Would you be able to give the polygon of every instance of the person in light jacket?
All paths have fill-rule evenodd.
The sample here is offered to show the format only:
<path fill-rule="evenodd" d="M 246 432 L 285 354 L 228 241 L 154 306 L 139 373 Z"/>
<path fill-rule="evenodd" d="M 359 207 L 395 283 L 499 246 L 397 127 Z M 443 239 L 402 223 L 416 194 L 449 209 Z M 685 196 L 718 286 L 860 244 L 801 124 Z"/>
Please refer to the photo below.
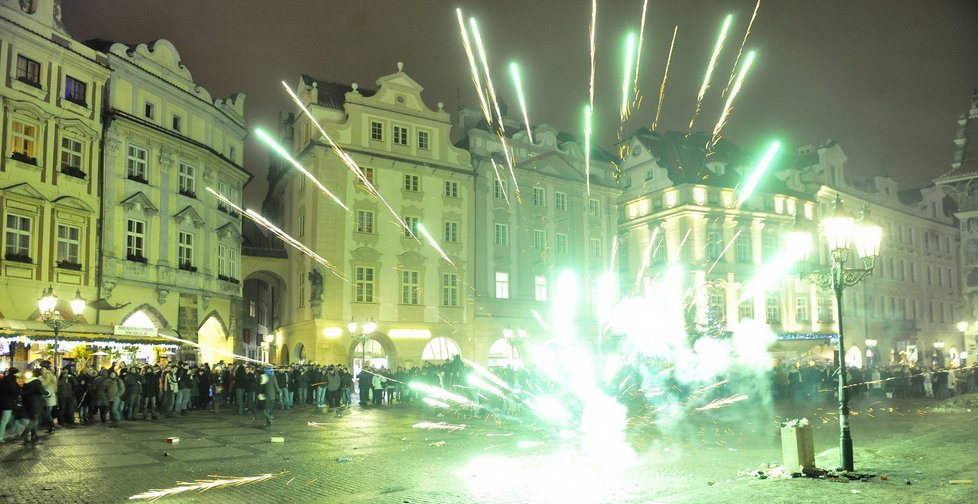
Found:
<path fill-rule="evenodd" d="M 41 384 L 47 393 L 45 397 L 45 407 L 42 413 L 42 420 L 48 423 L 49 427 L 47 433 L 54 433 L 56 428 L 52 412 L 53 408 L 58 405 L 57 398 L 57 377 L 50 371 L 51 363 L 48 361 L 41 361 L 40 380 Z"/>
<path fill-rule="evenodd" d="M 109 403 L 111 419 L 112 421 L 110 427 L 118 427 L 122 416 L 122 399 L 126 389 L 124 382 L 120 379 L 115 369 L 109 369 L 108 378 L 104 384 L 106 397 Z"/>

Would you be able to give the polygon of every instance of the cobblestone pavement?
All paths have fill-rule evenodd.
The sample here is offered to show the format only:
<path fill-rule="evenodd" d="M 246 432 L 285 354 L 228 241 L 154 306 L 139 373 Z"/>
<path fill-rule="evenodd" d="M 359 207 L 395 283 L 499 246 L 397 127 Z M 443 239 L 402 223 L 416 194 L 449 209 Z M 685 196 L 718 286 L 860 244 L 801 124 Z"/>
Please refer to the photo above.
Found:
<path fill-rule="evenodd" d="M 33 448 L 9 441 L 0 447 L 0 502 L 123 502 L 133 495 L 215 475 L 241 477 L 272 473 L 277 475 L 266 481 L 164 497 L 161 502 L 304 502 L 437 503 L 612 502 L 616 503 L 689 502 L 837 502 L 844 499 L 869 502 L 975 502 L 978 484 L 949 484 L 949 480 L 978 480 L 976 466 L 978 413 L 929 414 L 920 401 L 863 402 L 854 404 L 853 424 L 857 469 L 887 475 L 888 481 L 837 483 L 805 479 L 769 480 L 738 478 L 738 471 L 781 460 L 780 447 L 774 420 L 783 416 L 807 416 L 814 421 L 818 465 L 831 468 L 838 461 L 837 424 L 830 405 L 787 406 L 770 411 L 746 405 L 696 417 L 667 432 L 631 433 L 640 454 L 630 464 L 615 454 L 593 455 L 552 439 L 544 441 L 528 427 L 514 428 L 481 419 L 460 419 L 406 405 L 324 413 L 308 408 L 277 412 L 273 429 L 261 430 L 251 414 L 239 416 L 230 411 L 192 413 L 187 417 L 123 423 L 120 429 L 99 425 L 60 429 Z M 468 428 L 453 432 L 412 428 L 416 421 L 464 422 Z M 170 435 L 181 438 L 175 445 L 164 442 Z M 284 443 L 270 443 L 272 437 L 284 437 Z"/>

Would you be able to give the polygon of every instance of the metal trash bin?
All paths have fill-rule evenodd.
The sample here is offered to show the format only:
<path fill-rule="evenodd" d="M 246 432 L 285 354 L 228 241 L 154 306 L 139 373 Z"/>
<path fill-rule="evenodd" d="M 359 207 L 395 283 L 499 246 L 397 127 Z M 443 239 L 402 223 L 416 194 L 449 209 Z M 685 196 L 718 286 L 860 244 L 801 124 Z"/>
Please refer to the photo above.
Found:
<path fill-rule="evenodd" d="M 783 462 L 783 467 L 792 473 L 815 467 L 815 459 L 812 427 L 806 422 L 793 421 L 781 427 L 781 435 Z"/>

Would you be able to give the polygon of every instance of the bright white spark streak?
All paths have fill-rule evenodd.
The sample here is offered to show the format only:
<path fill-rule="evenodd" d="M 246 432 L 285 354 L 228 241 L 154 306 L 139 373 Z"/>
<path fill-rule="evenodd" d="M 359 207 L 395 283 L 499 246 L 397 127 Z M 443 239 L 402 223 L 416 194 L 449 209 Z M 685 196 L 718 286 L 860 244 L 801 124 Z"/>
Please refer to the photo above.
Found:
<path fill-rule="evenodd" d="M 635 37 L 634 33 L 629 33 L 626 39 L 624 68 L 624 72 L 622 86 L 622 99 L 620 113 L 620 118 L 623 123 L 628 118 L 629 112 L 629 107 L 630 85 L 632 82 L 632 67 L 635 55 Z"/>
<path fill-rule="evenodd" d="M 311 173 L 304 168 L 298 161 L 291 157 L 287 151 L 260 128 L 256 128 L 255 132 L 259 139 L 275 151 L 278 155 L 286 160 L 308 179 L 314 183 L 319 189 L 333 200 L 337 204 L 348 212 L 352 212 L 344 203 L 331 192 Z"/>
<path fill-rule="evenodd" d="M 642 262 L 636 277 L 635 286 L 636 290 L 639 286 L 645 270 L 648 268 L 652 258 L 653 249 L 660 231 L 660 227 L 655 227 L 642 257 Z"/>
<path fill-rule="evenodd" d="M 481 82 L 478 69 L 469 39 L 467 30 L 462 16 L 461 9 L 457 7 L 456 12 L 464 47 L 469 63 L 471 76 L 479 98 L 481 107 L 488 125 L 492 125 L 492 117 Z"/>
<path fill-rule="evenodd" d="M 619 246 L 619 240 L 616 234 L 612 239 L 612 246 L 611 255 L 609 263 L 609 273 L 614 270 L 615 262 Z"/>
<path fill-rule="evenodd" d="M 257 476 L 233 478 L 235 477 L 216 477 L 212 480 L 197 480 L 194 482 L 178 482 L 178 487 L 166 489 L 155 489 L 129 497 L 129 500 L 155 500 L 163 497 L 177 494 L 189 491 L 203 491 L 215 488 L 230 486 L 235 486 L 267 480 L 276 476 L 279 474 L 268 473 Z"/>
<path fill-rule="evenodd" d="M 428 397 L 421 398 L 425 403 L 435 407 L 442 408 L 450 408 L 450 405 L 444 402 Z"/>
<path fill-rule="evenodd" d="M 589 107 L 593 110 L 595 79 L 595 70 L 596 48 L 595 42 L 596 22 L 597 0 L 592 0 L 592 8 L 590 28 L 589 32 L 590 62 Z"/>
<path fill-rule="evenodd" d="M 707 145 L 707 149 L 711 150 L 720 139 L 720 132 L 725 125 L 728 117 L 731 111 L 734 100 L 739 93 L 749 70 L 755 58 L 755 52 L 751 50 L 748 54 L 743 67 L 741 71 L 738 75 L 730 94 L 727 98 L 723 111 L 715 127 L 710 141 Z"/>
<path fill-rule="evenodd" d="M 660 90 L 655 117 L 651 129 L 655 131 L 660 117 L 664 99 L 664 96 L 669 69 L 678 30 L 678 25 L 676 25 L 674 31 L 668 55 Z"/>
<path fill-rule="evenodd" d="M 418 226 L 418 231 L 441 256 L 442 258 L 454 267 L 455 265 L 453 261 L 448 257 L 444 251 L 438 244 L 432 236 L 426 229 L 423 225 L 419 223 Z"/>
<path fill-rule="evenodd" d="M 510 64 L 510 70 L 517 93 L 518 100 L 521 108 L 525 123 L 529 142 L 533 143 L 531 124 L 528 117 L 527 107 L 518 65 L 515 62 Z"/>
<path fill-rule="evenodd" d="M 742 401 L 748 399 L 748 396 L 741 394 L 722 399 L 719 399 L 712 401 L 706 405 L 696 408 L 697 411 L 703 411 L 712 409 L 716 409 L 734 404 L 734 403 Z"/>
<path fill-rule="evenodd" d="M 641 23 L 636 51 L 635 63 L 634 86 L 634 92 L 637 98 L 639 91 L 638 86 L 640 63 L 640 58 L 643 44 L 648 0 L 644 0 L 643 3 L 641 18 Z"/>
<path fill-rule="evenodd" d="M 584 110 L 585 128 L 585 136 L 584 140 L 585 144 L 584 150 L 586 193 L 590 196 L 590 158 L 592 130 L 592 105 L 587 105 Z"/>
<path fill-rule="evenodd" d="M 467 426 L 463 424 L 451 424 L 444 422 L 430 422 L 425 421 L 416 423 L 412 426 L 413 428 L 431 430 L 445 430 L 453 432 L 464 430 Z"/>
<path fill-rule="evenodd" d="M 750 20 L 741 45 L 739 49 L 726 84 L 722 93 L 721 92 L 721 97 L 725 97 L 729 87 L 735 78 L 737 67 L 738 65 L 747 41 L 751 32 L 751 29 L 758 12 L 760 4 L 760 0 L 758 0 Z"/>
<path fill-rule="evenodd" d="M 750 196 L 772 163 L 781 145 L 779 141 L 774 141 L 768 148 L 757 165 L 751 173 L 748 179 L 739 192 L 736 207 L 740 208 Z"/>
<path fill-rule="evenodd" d="M 273 364 L 264 361 L 251 358 L 218 348 L 204 345 L 188 340 L 159 333 L 158 337 L 174 341 L 180 342 L 184 344 L 212 351 L 239 359 L 262 364 L 271 365 Z"/>
<path fill-rule="evenodd" d="M 439 387 L 436 387 L 417 382 L 410 382 L 409 387 L 420 391 L 440 399 L 456 402 L 462 404 L 469 404 L 472 402 L 469 399 L 447 391 Z"/>
<path fill-rule="evenodd" d="M 478 374 L 488 379 L 501 388 L 510 392 L 515 393 L 513 389 L 493 373 L 487 370 L 480 365 L 467 359 L 463 359 L 464 363 L 474 370 Z"/>
<path fill-rule="evenodd" d="M 507 164 L 514 186 L 514 198 L 518 204 L 520 201 L 520 189 L 515 175 L 514 162 L 512 157 L 513 155 L 507 143 L 505 135 L 501 129 L 498 134 L 504 153 Z"/>
<path fill-rule="evenodd" d="M 732 15 L 728 15 L 725 19 L 721 32 L 718 38 L 711 56 L 703 82 L 697 96 L 697 100 L 696 109 L 693 117 L 690 122 L 689 129 L 692 130 L 693 124 L 701 109 L 702 101 L 708 88 L 711 77 L 716 65 L 717 60 L 721 51 L 732 20 Z"/>
<path fill-rule="evenodd" d="M 491 163 L 494 169 L 495 174 L 497 183 L 500 191 L 508 205 L 511 204 L 509 200 L 504 186 L 502 183 L 499 173 L 498 165 L 496 163 L 494 159 L 490 158 Z"/>
<path fill-rule="evenodd" d="M 486 80 L 487 87 L 498 119 L 498 124 L 500 131 L 505 131 L 503 117 L 501 113 L 493 83 L 491 78 L 487 56 L 477 23 L 474 17 L 470 17 L 469 22 L 476 45 L 481 61 Z"/>
<path fill-rule="evenodd" d="M 730 247 L 734 244 L 736 240 L 742 232 L 742 230 L 738 230 L 725 246 L 717 258 L 714 262 L 709 269 L 706 274 L 708 276 L 716 266 L 725 256 Z"/>

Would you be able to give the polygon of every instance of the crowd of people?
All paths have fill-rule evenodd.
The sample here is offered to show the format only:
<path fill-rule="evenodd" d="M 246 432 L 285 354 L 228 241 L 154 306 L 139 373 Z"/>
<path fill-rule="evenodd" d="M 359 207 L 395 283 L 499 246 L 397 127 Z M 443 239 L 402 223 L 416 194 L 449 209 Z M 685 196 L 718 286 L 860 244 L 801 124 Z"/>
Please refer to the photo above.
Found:
<path fill-rule="evenodd" d="M 925 398 L 945 399 L 954 395 L 978 392 L 978 373 L 974 367 L 950 368 L 935 366 L 914 367 L 903 364 L 896 364 L 884 367 L 848 367 L 846 376 L 850 397 Z M 837 393 L 837 367 L 827 364 L 781 365 L 775 368 L 771 378 L 775 397 L 790 400 L 806 400 Z"/>

